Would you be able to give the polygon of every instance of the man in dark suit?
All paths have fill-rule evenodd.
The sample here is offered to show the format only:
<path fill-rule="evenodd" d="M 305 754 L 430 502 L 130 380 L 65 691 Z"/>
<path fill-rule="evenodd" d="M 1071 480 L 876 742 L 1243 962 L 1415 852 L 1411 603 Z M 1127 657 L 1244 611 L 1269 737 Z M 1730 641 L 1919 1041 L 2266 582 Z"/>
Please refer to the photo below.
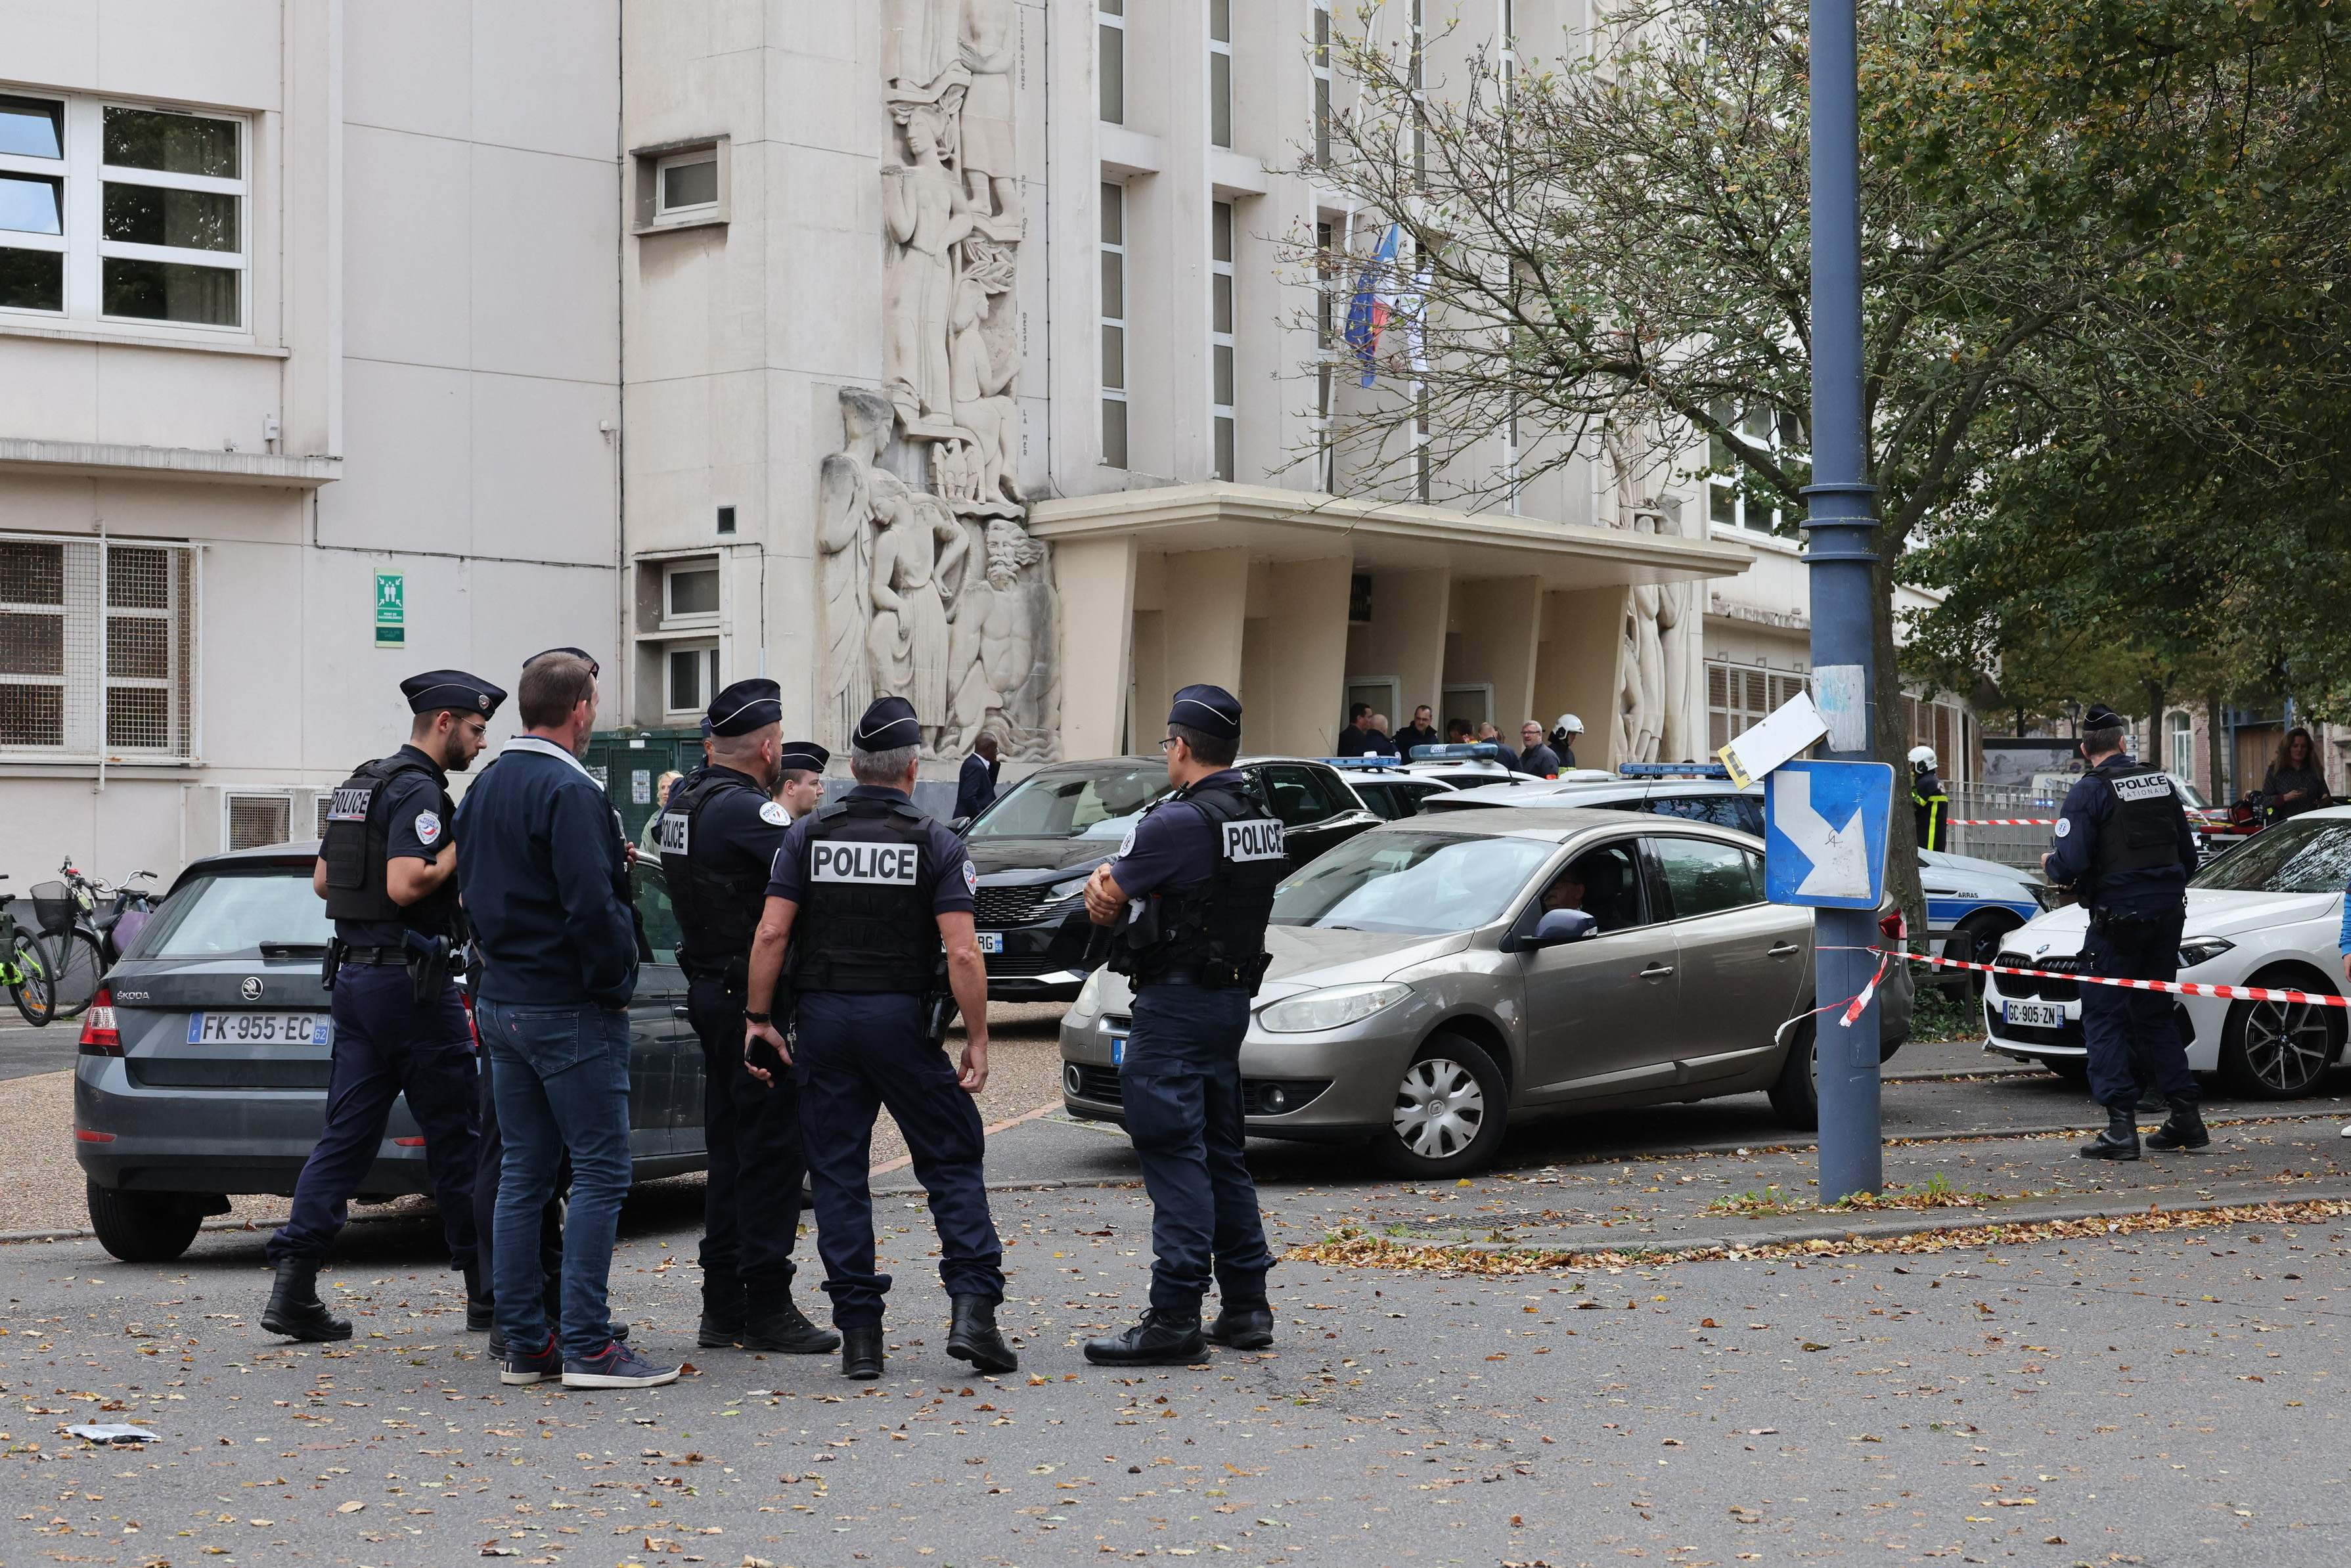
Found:
<path fill-rule="evenodd" d="M 999 768 L 999 743 L 993 731 L 983 731 L 976 739 L 972 754 L 967 756 L 959 771 L 958 791 L 953 813 L 957 819 L 974 816 L 994 800 Z"/>

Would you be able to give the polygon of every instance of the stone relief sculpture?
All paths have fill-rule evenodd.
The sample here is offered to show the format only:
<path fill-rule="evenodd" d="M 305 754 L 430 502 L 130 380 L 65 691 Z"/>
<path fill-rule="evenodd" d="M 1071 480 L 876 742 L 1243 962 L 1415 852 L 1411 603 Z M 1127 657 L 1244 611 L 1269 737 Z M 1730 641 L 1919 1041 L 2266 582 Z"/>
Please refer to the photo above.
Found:
<path fill-rule="evenodd" d="M 867 701 L 885 692 L 908 697 L 925 724 L 927 752 L 958 756 L 986 729 L 1014 760 L 1048 760 L 1059 756 L 1058 608 L 1050 549 L 1029 536 L 1019 475 L 1018 260 L 1025 232 L 1015 133 L 1019 9 L 1014 0 L 883 0 L 883 103 L 899 155 L 881 169 L 885 248 L 883 389 L 841 391 L 842 446 L 820 465 L 817 524 L 821 737 L 838 748 Z"/>

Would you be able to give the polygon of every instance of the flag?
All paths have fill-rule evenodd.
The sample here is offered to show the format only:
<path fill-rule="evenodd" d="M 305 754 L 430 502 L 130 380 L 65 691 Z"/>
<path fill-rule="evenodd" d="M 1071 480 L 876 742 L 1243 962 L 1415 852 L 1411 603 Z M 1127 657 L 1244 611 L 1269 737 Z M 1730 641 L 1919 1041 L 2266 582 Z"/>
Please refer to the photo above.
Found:
<path fill-rule="evenodd" d="M 1345 341 L 1353 349 L 1362 365 L 1361 385 L 1368 389 L 1375 384 L 1374 359 L 1380 336 L 1394 312 L 1395 293 L 1391 280 L 1400 239 L 1400 225 L 1392 223 L 1377 248 L 1360 273 L 1344 334 Z"/>

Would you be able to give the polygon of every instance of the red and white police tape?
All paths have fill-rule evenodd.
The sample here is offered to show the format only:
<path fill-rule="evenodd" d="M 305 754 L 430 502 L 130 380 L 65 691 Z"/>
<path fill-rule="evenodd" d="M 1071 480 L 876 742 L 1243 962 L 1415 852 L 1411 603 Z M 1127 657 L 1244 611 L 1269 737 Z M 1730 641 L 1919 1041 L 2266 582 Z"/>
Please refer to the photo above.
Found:
<path fill-rule="evenodd" d="M 2115 977 L 1989 964 L 1914 953 L 1903 955 L 1913 961 L 1938 967 L 2018 977 L 2047 978 L 2179 995 L 2351 1008 L 2351 997 L 2287 988 Z M 1866 949 L 1886 956 L 1886 949 Z"/>
<path fill-rule="evenodd" d="M 2054 826 L 2058 819 L 1946 819 L 1946 826 Z"/>

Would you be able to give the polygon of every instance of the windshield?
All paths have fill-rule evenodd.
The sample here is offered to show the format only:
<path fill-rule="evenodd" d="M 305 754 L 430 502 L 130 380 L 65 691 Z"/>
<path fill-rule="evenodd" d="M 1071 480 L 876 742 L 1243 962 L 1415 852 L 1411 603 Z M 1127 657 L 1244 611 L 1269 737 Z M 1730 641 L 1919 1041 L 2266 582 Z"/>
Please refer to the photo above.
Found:
<path fill-rule="evenodd" d="M 136 958 L 196 958 L 256 951 L 263 943 L 324 947 L 334 933 L 323 902 L 314 892 L 306 867 L 271 867 L 265 870 L 212 873 L 194 878 L 167 898 L 126 956 Z"/>
<path fill-rule="evenodd" d="M 2247 840 L 2191 877 L 2190 887 L 2217 890 L 2288 894 L 2332 893 L 2343 890 L 2351 874 L 2351 821 L 2300 820 L 2280 823 Z"/>
<path fill-rule="evenodd" d="M 972 839 L 1123 837 L 1134 816 L 1172 789 L 1162 763 L 1139 762 L 1110 770 L 1091 769 L 1081 772 L 1050 769 L 1032 775 L 1013 787 L 976 820 L 967 835 Z"/>
<path fill-rule="evenodd" d="M 1557 847 L 1541 840 L 1381 831 L 1362 834 L 1331 850 L 1283 882 L 1276 893 L 1271 918 L 1274 925 L 1427 935 L 1470 930 L 1498 919 Z"/>
<path fill-rule="evenodd" d="M 2176 774 L 2168 774 L 2168 778 L 2188 809 L 2194 810 L 2210 810 L 2209 802 L 2194 786 Z"/>

